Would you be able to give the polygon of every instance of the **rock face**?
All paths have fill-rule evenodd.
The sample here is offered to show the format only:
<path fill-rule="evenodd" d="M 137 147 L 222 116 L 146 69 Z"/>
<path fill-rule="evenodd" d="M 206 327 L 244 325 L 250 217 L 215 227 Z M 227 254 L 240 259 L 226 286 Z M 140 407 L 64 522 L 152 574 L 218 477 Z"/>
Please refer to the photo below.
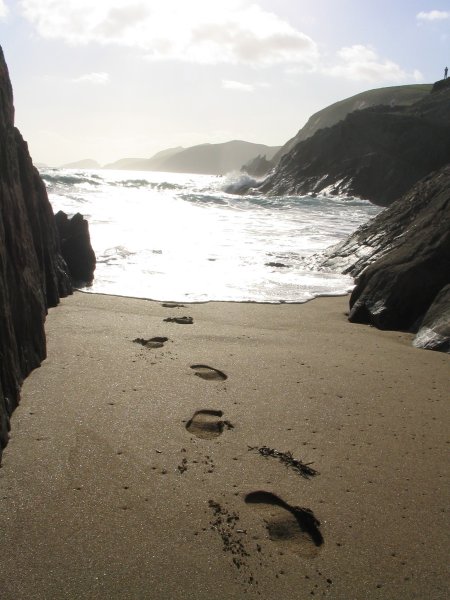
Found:
<path fill-rule="evenodd" d="M 241 167 L 241 172 L 244 172 L 254 177 L 261 177 L 266 175 L 270 171 L 273 166 L 271 161 L 267 160 L 265 155 L 259 155 Z"/>
<path fill-rule="evenodd" d="M 432 84 L 412 84 L 414 85 L 393 86 L 368 90 L 337 102 L 313 114 L 293 138 L 287 141 L 273 158 L 272 167 L 276 166 L 282 156 L 290 151 L 300 142 L 312 136 L 320 129 L 330 127 L 343 120 L 351 112 L 381 105 L 393 107 L 408 106 L 418 101 L 431 92 Z"/>
<path fill-rule="evenodd" d="M 440 351 L 450 353 L 450 285 L 446 285 L 440 292 L 427 312 L 422 322 L 419 330 L 414 340 L 413 344 L 415 347 Z"/>
<path fill-rule="evenodd" d="M 440 170 L 426 177 L 400 199 L 368 223 L 357 230 L 349 239 L 330 250 L 320 266 L 324 268 L 338 269 L 356 277 L 356 286 L 351 296 L 349 319 L 354 322 L 371 324 L 382 329 L 417 330 L 419 324 L 440 291 L 450 283 L 450 164 Z M 442 300 L 429 317 L 438 322 L 438 328 L 440 332 L 443 325 L 440 319 L 447 320 L 442 307 L 446 302 Z"/>
<path fill-rule="evenodd" d="M 381 106 L 352 112 L 344 119 L 331 127 L 319 130 L 311 137 L 295 145 L 293 149 L 282 157 L 277 167 L 260 187 L 261 191 L 273 195 L 320 193 L 337 193 L 362 197 L 382 206 L 387 206 L 402 195 L 416 182 L 426 175 L 450 162 L 450 86 L 438 83 L 429 95 L 408 107 L 393 107 Z"/>
<path fill-rule="evenodd" d="M 62 255 L 67 265 L 72 282 L 75 287 L 81 287 L 91 284 L 94 278 L 94 273 L 96 266 L 96 257 L 91 245 L 88 224 L 81 214 L 77 213 L 70 219 L 64 211 L 59 211 L 55 216 L 56 223 L 59 235 Z"/>
<path fill-rule="evenodd" d="M 29 156 L 27 145 L 14 125 L 14 113 L 12 89 L 6 64 L 0 47 L 0 277 L 0 454 L 8 439 L 9 417 L 19 401 L 20 385 L 31 370 L 40 365 L 46 354 L 44 323 L 48 307 L 56 305 L 61 297 L 70 294 L 72 290 L 66 265 L 60 253 L 57 233 L 53 214 L 44 185 Z"/>

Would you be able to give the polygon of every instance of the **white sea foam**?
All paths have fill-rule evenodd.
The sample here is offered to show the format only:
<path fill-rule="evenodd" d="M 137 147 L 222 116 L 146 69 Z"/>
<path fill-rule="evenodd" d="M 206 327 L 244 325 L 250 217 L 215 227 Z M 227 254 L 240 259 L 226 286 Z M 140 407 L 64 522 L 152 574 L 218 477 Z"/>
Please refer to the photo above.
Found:
<path fill-rule="evenodd" d="M 257 188 L 260 184 L 262 180 L 256 179 L 245 173 L 232 173 L 226 177 L 224 184 L 222 188 L 225 193 L 234 194 L 243 194 L 247 192 L 252 188 Z"/>
<path fill-rule="evenodd" d="M 313 196 L 266 197 L 260 194 L 237 196 L 224 191 L 234 182 L 232 178 L 168 173 L 100 170 L 96 171 L 49 169 L 41 171 L 55 212 L 62 209 L 70 215 L 80 211 L 89 221 L 91 240 L 98 260 L 94 283 L 88 291 L 174 301 L 202 301 L 215 300 L 277 302 L 302 302 L 318 295 L 338 295 L 349 291 L 353 284 L 351 279 L 336 273 L 316 272 L 305 268 L 305 257 L 339 242 L 380 210 L 369 203 L 353 198 Z M 240 174 L 236 181 L 238 186 L 243 182 Z"/>

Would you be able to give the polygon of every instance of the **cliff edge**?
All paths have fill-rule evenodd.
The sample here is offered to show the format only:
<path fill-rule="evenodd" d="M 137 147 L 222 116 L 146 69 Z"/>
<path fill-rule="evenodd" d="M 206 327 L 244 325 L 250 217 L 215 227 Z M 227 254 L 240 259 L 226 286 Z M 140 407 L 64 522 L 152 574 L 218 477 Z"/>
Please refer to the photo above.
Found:
<path fill-rule="evenodd" d="M 0 361 L 0 455 L 8 440 L 9 419 L 20 399 L 20 387 L 24 379 L 46 357 L 46 346 L 44 323 L 48 308 L 57 305 L 61 297 L 71 294 L 72 288 L 65 263 L 61 255 L 53 211 L 49 202 L 45 186 L 32 162 L 27 145 L 14 123 L 13 91 L 3 53 L 0 46 Z"/>
<path fill-rule="evenodd" d="M 382 206 L 387 206 L 407 192 L 417 181 L 450 162 L 450 114 L 448 110 L 450 99 L 450 84 L 437 82 L 430 93 L 409 106 L 380 106 L 350 112 L 345 119 L 332 126 L 318 130 L 313 136 L 296 144 L 281 160 L 259 189 L 271 195 L 340 194 L 360 197 Z"/>

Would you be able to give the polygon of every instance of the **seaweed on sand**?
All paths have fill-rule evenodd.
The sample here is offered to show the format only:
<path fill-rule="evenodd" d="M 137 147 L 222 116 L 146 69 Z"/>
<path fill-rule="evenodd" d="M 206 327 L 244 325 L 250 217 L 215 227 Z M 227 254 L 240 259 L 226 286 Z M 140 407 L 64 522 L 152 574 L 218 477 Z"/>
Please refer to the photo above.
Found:
<path fill-rule="evenodd" d="M 300 460 L 294 458 L 290 451 L 284 452 L 264 446 L 260 447 L 254 447 L 248 446 L 249 450 L 257 450 L 263 457 L 269 457 L 278 458 L 281 463 L 292 469 L 304 478 L 308 479 L 318 474 L 318 471 L 310 466 L 313 463 L 305 463 Z"/>

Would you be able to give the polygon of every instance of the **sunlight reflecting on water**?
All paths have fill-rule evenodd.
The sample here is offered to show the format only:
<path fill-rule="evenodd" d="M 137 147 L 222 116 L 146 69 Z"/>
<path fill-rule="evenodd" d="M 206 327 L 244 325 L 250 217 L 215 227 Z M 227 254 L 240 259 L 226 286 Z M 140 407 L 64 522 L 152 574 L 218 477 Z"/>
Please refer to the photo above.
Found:
<path fill-rule="evenodd" d="M 42 172 L 55 212 L 61 209 L 70 214 L 81 212 L 89 221 L 91 239 L 98 261 L 94 283 L 89 291 L 165 300 L 192 301 L 216 300 L 283 301 L 295 302 L 307 300 L 317 295 L 346 293 L 352 286 L 352 279 L 340 275 L 307 271 L 302 263 L 304 257 L 338 242 L 380 209 L 368 203 L 354 199 L 311 197 L 268 198 L 263 196 L 234 196 L 224 192 L 226 178 L 196 175 L 119 171 L 74 171 L 53 169 Z"/>

